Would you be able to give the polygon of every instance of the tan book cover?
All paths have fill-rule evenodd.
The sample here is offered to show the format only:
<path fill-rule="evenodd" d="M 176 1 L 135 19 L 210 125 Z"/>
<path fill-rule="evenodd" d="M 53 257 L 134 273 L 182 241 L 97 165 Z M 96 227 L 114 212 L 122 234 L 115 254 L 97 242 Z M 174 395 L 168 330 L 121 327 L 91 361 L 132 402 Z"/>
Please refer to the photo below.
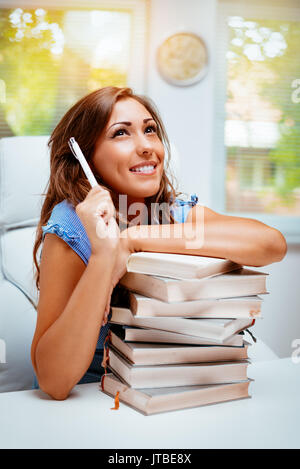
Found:
<path fill-rule="evenodd" d="M 110 328 L 114 330 L 117 328 L 120 335 L 126 342 L 140 342 L 163 343 L 199 345 L 216 345 L 216 342 L 211 340 L 199 337 L 155 329 L 147 329 L 139 327 L 133 327 L 125 326 L 110 323 Z M 223 341 L 222 345 L 234 347 L 241 347 L 243 344 L 243 333 L 239 333 L 234 335 L 226 340 Z"/>
<path fill-rule="evenodd" d="M 124 383 L 111 373 L 103 376 L 100 388 L 104 393 L 114 398 L 117 394 L 120 402 L 147 416 L 160 413 L 191 408 L 242 399 L 251 397 L 249 393 L 249 385 L 252 380 L 248 380 L 240 382 L 214 385 L 172 387 L 164 388 L 133 389 Z"/>
<path fill-rule="evenodd" d="M 242 268 L 211 277 L 202 279 L 177 279 L 131 272 L 127 272 L 120 281 L 120 284 L 129 290 L 145 296 L 155 298 L 162 301 L 169 302 L 191 301 L 195 300 L 247 296 L 264 294 L 268 293 L 266 283 L 267 273 L 256 271 L 246 268 Z"/>
<path fill-rule="evenodd" d="M 152 365 L 184 363 L 214 362 L 219 361 L 240 361 L 248 359 L 248 348 L 249 344 L 245 341 L 242 347 L 232 347 L 217 345 L 213 346 L 201 345 L 166 344 L 152 343 L 126 342 L 119 337 L 112 330 L 110 333 L 110 347 L 114 348 L 129 361 L 133 364 L 140 365 Z"/>
<path fill-rule="evenodd" d="M 248 380 L 247 373 L 248 361 L 222 362 L 182 364 L 156 365 L 146 365 L 148 366 L 132 365 L 115 350 L 109 349 L 108 360 L 108 365 L 109 369 L 128 385 L 136 389 L 154 387 L 167 387 L 191 385 L 201 385 L 225 383 Z"/>
<path fill-rule="evenodd" d="M 130 291 L 129 297 L 130 301 L 130 308 L 135 317 L 170 317 L 203 318 L 250 318 L 254 319 L 261 317 L 261 306 L 263 299 L 258 296 L 228 298 L 206 299 L 169 303 L 152 298 L 147 297 Z"/>
<path fill-rule="evenodd" d="M 138 252 L 130 255 L 127 261 L 127 271 L 146 274 L 163 276 L 180 279 L 193 278 L 204 278 L 241 268 L 242 266 L 226 259 L 180 254 L 149 252 Z"/>
<path fill-rule="evenodd" d="M 112 313 L 110 322 L 120 324 L 168 331 L 188 335 L 196 336 L 214 341 L 217 343 L 222 343 L 229 338 L 240 331 L 252 326 L 255 320 L 246 318 L 232 319 L 213 319 L 166 317 L 135 317 L 128 308 L 112 307 Z"/>

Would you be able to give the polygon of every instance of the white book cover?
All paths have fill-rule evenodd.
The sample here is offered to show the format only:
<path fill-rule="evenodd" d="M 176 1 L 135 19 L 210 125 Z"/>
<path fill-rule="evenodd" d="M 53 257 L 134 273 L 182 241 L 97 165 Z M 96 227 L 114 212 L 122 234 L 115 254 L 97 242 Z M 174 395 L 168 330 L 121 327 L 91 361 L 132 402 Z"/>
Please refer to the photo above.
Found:
<path fill-rule="evenodd" d="M 201 385 L 225 383 L 248 380 L 247 371 L 248 363 L 246 360 L 242 361 L 226 362 L 200 363 L 160 365 L 149 365 L 143 366 L 131 364 L 118 353 L 114 350 L 110 350 L 108 365 L 110 369 L 127 383 L 134 388 L 163 387 L 193 385 Z"/>
<path fill-rule="evenodd" d="M 240 268 L 240 265 L 226 259 L 215 258 L 200 256 L 167 253 L 147 252 L 138 252 L 130 255 L 127 261 L 127 272 L 133 272 L 181 279 L 188 278 L 203 278 L 208 276 L 217 275 L 221 273 L 231 271 Z"/>
<path fill-rule="evenodd" d="M 115 329 L 116 327 L 124 341 L 129 342 L 140 342 L 163 343 L 199 345 L 216 345 L 216 341 L 212 340 L 190 335 L 186 335 L 174 332 L 148 328 L 134 327 L 123 325 L 122 326 L 111 323 L 111 328 Z M 234 347 L 241 347 L 243 344 L 243 333 L 239 334 L 236 334 L 224 341 L 223 341 L 222 345 Z M 119 327 L 123 328 L 121 333 Z"/>
<path fill-rule="evenodd" d="M 144 415 L 150 415 L 182 409 L 214 404 L 222 402 L 252 397 L 249 391 L 249 385 L 253 380 L 247 380 L 239 382 L 213 385 L 193 385 L 187 386 L 144 388 L 137 390 L 127 385 L 113 374 L 106 374 L 103 379 L 100 388 L 103 392 L 114 398 L 119 391 L 119 398 L 121 402 L 138 411 Z"/>
<path fill-rule="evenodd" d="M 225 318 L 257 318 L 261 317 L 261 306 L 263 299 L 257 296 L 227 298 L 203 299 L 190 301 L 176 302 L 170 303 L 151 298 L 132 292 L 129 294 L 130 302 L 130 308 L 135 317 L 172 317 Z"/>
<path fill-rule="evenodd" d="M 255 271 L 250 269 L 242 268 L 227 272 L 203 278 L 198 278 L 178 279 L 132 272 L 127 272 L 120 280 L 120 284 L 129 290 L 143 295 L 171 303 L 181 301 L 190 301 L 200 299 L 206 299 L 248 296 L 264 294 L 268 293 L 266 283 L 267 273 Z"/>
<path fill-rule="evenodd" d="M 114 323 L 153 329 L 157 329 L 205 338 L 221 343 L 222 343 L 234 334 L 251 326 L 254 320 L 250 319 L 199 319 L 168 317 L 148 317 L 136 318 L 128 308 L 112 307 L 112 311 L 111 322 Z"/>

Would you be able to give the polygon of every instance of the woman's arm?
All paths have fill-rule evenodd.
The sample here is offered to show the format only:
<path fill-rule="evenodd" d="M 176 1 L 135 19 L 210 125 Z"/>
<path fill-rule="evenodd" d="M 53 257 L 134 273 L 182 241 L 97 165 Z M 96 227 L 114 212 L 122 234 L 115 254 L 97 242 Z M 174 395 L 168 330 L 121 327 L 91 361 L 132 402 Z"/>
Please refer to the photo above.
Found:
<path fill-rule="evenodd" d="M 133 226 L 128 228 L 129 243 L 134 251 L 149 251 L 196 255 L 229 259 L 242 265 L 259 267 L 282 260 L 286 253 L 287 247 L 285 239 L 279 231 L 256 220 L 245 218 L 221 215 L 206 207 L 196 205 L 190 211 L 184 224 L 167 225 Z M 122 236 L 127 236 L 123 231 Z"/>
<path fill-rule="evenodd" d="M 45 238 L 40 268 L 40 294 L 36 329 L 31 349 L 32 361 L 41 389 L 56 399 L 65 399 L 73 387 L 82 377 L 91 363 L 95 350 L 100 328 L 103 322 L 107 301 L 111 291 L 116 261 L 119 250 L 119 230 L 114 216 L 114 208 L 109 192 L 98 186 L 91 189 L 84 201 L 76 206 L 76 212 L 83 223 L 91 245 L 91 254 L 87 266 L 67 243 L 54 234 L 47 234 Z"/>
<path fill-rule="evenodd" d="M 66 398 L 74 386 L 81 378 L 91 363 L 95 350 L 100 328 L 102 324 L 107 298 L 110 289 L 113 268 L 112 253 L 97 255 L 92 254 L 86 267 L 77 254 L 62 240 L 54 234 L 47 234 L 44 242 L 42 259 L 40 269 L 40 297 L 38 307 L 37 324 L 31 351 L 33 365 L 37 376 L 40 388 L 55 399 L 61 400 Z"/>

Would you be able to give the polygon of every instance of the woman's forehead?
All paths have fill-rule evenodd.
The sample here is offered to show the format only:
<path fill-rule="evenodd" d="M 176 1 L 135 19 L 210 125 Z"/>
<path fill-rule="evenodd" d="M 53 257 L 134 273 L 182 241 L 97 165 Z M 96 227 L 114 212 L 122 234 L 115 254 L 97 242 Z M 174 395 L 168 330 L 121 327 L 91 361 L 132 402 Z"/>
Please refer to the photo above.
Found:
<path fill-rule="evenodd" d="M 131 121 L 129 122 L 139 121 L 148 118 L 153 117 L 143 104 L 132 98 L 125 98 L 117 101 L 114 106 L 109 120 L 108 125 L 118 122 Z"/>

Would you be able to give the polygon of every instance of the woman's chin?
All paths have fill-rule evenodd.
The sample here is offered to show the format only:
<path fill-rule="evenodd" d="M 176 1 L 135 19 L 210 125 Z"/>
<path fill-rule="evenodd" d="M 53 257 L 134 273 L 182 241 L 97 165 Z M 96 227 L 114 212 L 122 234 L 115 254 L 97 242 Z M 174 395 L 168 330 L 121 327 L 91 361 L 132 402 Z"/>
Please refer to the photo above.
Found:
<path fill-rule="evenodd" d="M 127 195 L 130 197 L 139 199 L 143 199 L 155 196 L 158 192 L 159 191 L 159 187 L 151 190 L 146 190 L 146 188 L 142 191 L 137 191 L 133 193 L 133 192 Z"/>
<path fill-rule="evenodd" d="M 158 193 L 158 192 L 160 188 L 160 183 L 154 183 L 150 184 L 144 183 L 143 185 L 139 185 L 139 186 L 135 188 L 131 187 L 131 190 L 125 190 L 124 193 L 133 198 L 146 198 L 151 197 Z"/>

